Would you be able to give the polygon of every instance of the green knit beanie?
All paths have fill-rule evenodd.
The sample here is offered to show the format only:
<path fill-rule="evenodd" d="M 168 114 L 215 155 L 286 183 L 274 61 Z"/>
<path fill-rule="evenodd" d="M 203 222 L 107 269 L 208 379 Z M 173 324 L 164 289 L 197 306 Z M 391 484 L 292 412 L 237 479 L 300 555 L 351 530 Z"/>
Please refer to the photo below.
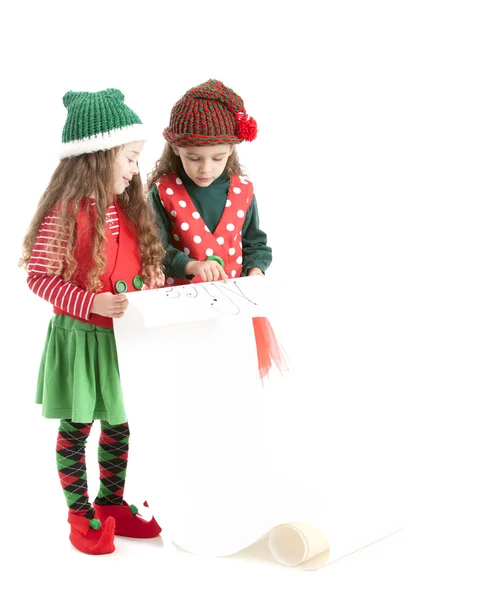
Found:
<path fill-rule="evenodd" d="M 124 104 L 124 96 L 120 90 L 110 88 L 99 92 L 78 92 L 68 91 L 63 97 L 63 103 L 68 112 L 62 135 L 62 142 L 60 154 L 60 159 L 98 151 L 104 151 L 125 144 L 146 139 L 144 126 L 137 114 Z"/>

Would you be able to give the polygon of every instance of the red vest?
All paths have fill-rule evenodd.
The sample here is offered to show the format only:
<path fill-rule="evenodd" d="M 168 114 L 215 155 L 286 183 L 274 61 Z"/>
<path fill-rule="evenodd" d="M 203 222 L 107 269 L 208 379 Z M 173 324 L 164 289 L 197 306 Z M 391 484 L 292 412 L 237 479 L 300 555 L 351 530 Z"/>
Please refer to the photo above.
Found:
<path fill-rule="evenodd" d="M 173 225 L 170 235 L 169 243 L 186 254 L 192 259 L 203 261 L 212 255 L 220 256 L 224 262 L 224 269 L 230 278 L 240 277 L 242 269 L 242 230 L 246 214 L 253 197 L 253 184 L 244 177 L 236 175 L 232 176 L 224 210 L 217 226 L 214 232 L 210 232 L 177 174 L 171 173 L 162 177 L 155 182 L 157 186 L 160 200 L 168 214 Z M 202 282 L 201 277 L 197 276 L 191 280 L 167 277 L 165 284 L 171 286 Z"/>
<path fill-rule="evenodd" d="M 253 186 L 245 177 L 233 175 L 231 181 L 224 210 L 215 231 L 211 233 L 203 221 L 181 180 L 176 174 L 168 174 L 154 182 L 157 186 L 161 203 L 167 212 L 173 225 L 170 235 L 169 243 L 195 260 L 205 261 L 208 256 L 215 255 L 223 258 L 226 274 L 231 278 L 240 277 L 242 270 L 242 231 L 246 213 L 252 201 L 253 195 Z M 268 374 L 274 361 L 280 371 L 288 370 L 286 358 L 266 317 L 254 317 L 253 322 L 257 350 L 259 374 L 262 379 Z M 165 282 L 167 286 L 183 285 L 191 283 L 201 283 L 202 279 L 198 276 L 190 280 L 168 277 Z"/>
<path fill-rule="evenodd" d="M 137 239 L 121 210 L 115 201 L 115 206 L 118 214 L 119 232 L 117 240 L 113 236 L 110 229 L 106 226 L 106 241 L 103 248 L 106 260 L 106 268 L 100 279 L 102 286 L 101 292 L 110 292 L 115 293 L 115 283 L 119 280 L 123 280 L 127 285 L 127 292 L 137 291 L 133 284 L 133 278 L 141 273 L 141 258 Z M 74 254 L 77 261 L 77 270 L 75 274 L 75 284 L 86 291 L 87 275 L 93 263 L 92 254 L 93 221 L 84 209 L 80 208 L 76 216 L 77 221 L 76 240 Z M 113 319 L 92 313 L 89 320 L 85 322 L 104 327 L 113 328 Z M 54 314 L 66 314 L 74 318 L 79 319 L 55 306 Z"/>

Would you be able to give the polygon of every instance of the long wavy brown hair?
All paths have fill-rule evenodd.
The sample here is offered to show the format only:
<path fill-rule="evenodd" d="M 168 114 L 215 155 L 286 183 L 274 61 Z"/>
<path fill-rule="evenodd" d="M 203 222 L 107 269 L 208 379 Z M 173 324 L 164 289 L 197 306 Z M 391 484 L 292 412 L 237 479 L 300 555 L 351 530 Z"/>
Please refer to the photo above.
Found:
<path fill-rule="evenodd" d="M 180 157 L 175 154 L 172 145 L 168 141 L 165 145 L 162 155 L 156 162 L 152 172 L 148 174 L 146 187 L 146 191 L 148 191 L 156 180 L 169 173 L 178 173 L 182 164 Z M 235 146 L 227 161 L 225 169 L 229 179 L 234 174 L 241 175 L 245 175 L 246 173 L 240 164 L 238 154 Z"/>
<path fill-rule="evenodd" d="M 92 256 L 93 265 L 88 274 L 87 289 L 91 291 L 101 291 L 100 277 L 106 267 L 106 260 L 101 248 L 106 241 L 105 226 L 106 213 L 113 200 L 114 164 L 118 148 L 105 151 L 100 151 L 62 159 L 55 170 L 46 189 L 39 201 L 37 208 L 23 242 L 23 252 L 19 262 L 20 267 L 27 268 L 38 233 L 45 216 L 55 207 L 58 212 L 58 226 L 50 245 L 45 250 L 49 252 L 50 262 L 47 272 L 51 275 L 59 275 L 66 281 L 74 283 L 77 266 L 74 254 L 76 231 L 76 218 L 80 205 L 86 209 L 94 224 Z M 151 206 L 144 196 L 141 178 L 139 174 L 133 176 L 127 191 L 116 198 L 119 205 L 133 229 L 140 247 L 142 270 L 144 277 L 146 265 L 154 265 L 158 271 L 165 253 L 157 233 L 154 214 Z M 84 198 L 95 198 L 95 203 L 85 202 Z"/>

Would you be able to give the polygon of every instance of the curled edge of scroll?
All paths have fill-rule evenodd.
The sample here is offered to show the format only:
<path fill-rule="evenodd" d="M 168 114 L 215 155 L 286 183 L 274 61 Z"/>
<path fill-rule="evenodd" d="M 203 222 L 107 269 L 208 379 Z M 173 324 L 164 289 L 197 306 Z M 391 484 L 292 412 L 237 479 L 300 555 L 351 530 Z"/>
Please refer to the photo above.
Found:
<path fill-rule="evenodd" d="M 297 567 L 304 570 L 316 570 L 326 564 L 330 555 L 330 549 L 328 541 L 324 534 L 315 526 L 309 523 L 299 522 L 286 522 L 272 528 L 250 545 L 236 552 L 217 556 L 221 558 L 230 558 L 255 559 L 278 564 L 287 567 Z M 188 549 L 176 543 L 174 544 L 180 549 L 188 552 Z"/>

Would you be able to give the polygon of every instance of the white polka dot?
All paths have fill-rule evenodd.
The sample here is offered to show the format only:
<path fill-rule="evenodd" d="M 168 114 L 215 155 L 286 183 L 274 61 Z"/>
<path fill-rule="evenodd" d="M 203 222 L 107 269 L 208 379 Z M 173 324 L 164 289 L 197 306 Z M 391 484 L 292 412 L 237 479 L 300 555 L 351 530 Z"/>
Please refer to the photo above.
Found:
<path fill-rule="evenodd" d="M 188 205 L 187 204 L 184 200 L 180 200 L 178 203 L 180 207 L 184 208 Z"/>
<path fill-rule="evenodd" d="M 199 213 L 195 211 L 195 212 L 192 213 L 192 215 L 194 219 L 198 219 L 200 218 L 200 214 Z"/>
<path fill-rule="evenodd" d="M 236 270 L 232 270 L 231 272 L 231 276 L 234 278 L 236 274 Z"/>
<path fill-rule="evenodd" d="M 181 225 L 181 229 L 185 231 L 187 231 L 189 228 L 189 224 L 185 222 L 184 221 Z"/>
<path fill-rule="evenodd" d="M 174 193 L 172 189 L 171 188 L 167 188 L 166 191 L 167 194 L 169 195 L 173 195 Z"/>
<path fill-rule="evenodd" d="M 190 253 L 190 249 L 186 247 L 185 247 L 183 251 L 186 255 L 189 255 Z"/>
<path fill-rule="evenodd" d="M 166 281 L 169 285 L 173 284 L 175 280 L 173 278 L 169 277 L 168 277 Z"/>
<path fill-rule="evenodd" d="M 231 248 L 229 249 L 229 253 L 232 257 L 234 255 L 236 251 L 235 248 Z"/>
<path fill-rule="evenodd" d="M 226 227 L 228 231 L 234 231 L 235 228 L 233 224 L 229 223 Z"/>
<path fill-rule="evenodd" d="M 241 193 L 241 189 L 237 187 L 235 187 L 234 186 L 233 191 L 235 194 L 239 194 Z"/>
<path fill-rule="evenodd" d="M 239 176 L 239 178 L 242 184 L 245 185 L 248 181 L 247 177 L 245 176 Z"/>
<path fill-rule="evenodd" d="M 213 250 L 211 248 L 207 248 L 205 253 L 206 253 L 207 256 L 209 256 L 213 255 Z"/>
<path fill-rule="evenodd" d="M 179 236 L 177 234 L 173 234 L 173 238 L 177 241 L 179 241 Z"/>
<path fill-rule="evenodd" d="M 240 248 L 243 248 L 242 242 L 239 243 Z"/>
<path fill-rule="evenodd" d="M 165 205 L 163 201 L 164 200 L 160 200 L 162 206 L 165 207 Z"/>
<path fill-rule="evenodd" d="M 247 204 L 251 201 L 249 200 L 251 199 L 247 198 Z"/>
<path fill-rule="evenodd" d="M 210 232 L 210 231 L 207 225 L 204 226 L 205 230 L 205 231 Z"/>
<path fill-rule="evenodd" d="M 234 241 L 236 241 L 236 240 L 238 236 L 238 235 L 237 233 L 234 237 Z"/>
<path fill-rule="evenodd" d="M 194 242 L 198 244 L 201 243 L 202 239 L 199 235 L 195 235 L 193 239 L 194 239 Z"/>
<path fill-rule="evenodd" d="M 237 211 L 237 215 L 239 218 L 243 218 L 245 213 L 244 212 L 243 210 L 239 210 Z"/>
<path fill-rule="evenodd" d="M 181 179 L 180 178 L 176 178 L 176 182 L 178 185 L 182 185 L 183 183 Z"/>
<path fill-rule="evenodd" d="M 227 199 L 225 206 L 228 207 L 230 207 L 232 204 L 231 200 L 229 199 Z"/>
<path fill-rule="evenodd" d="M 177 215 L 177 214 L 175 210 L 172 210 L 171 212 L 171 216 L 174 217 L 178 216 Z"/>
<path fill-rule="evenodd" d="M 236 261 L 238 264 L 242 264 L 243 259 L 242 256 L 239 256 L 236 260 Z"/>
<path fill-rule="evenodd" d="M 218 237 L 217 239 L 217 243 L 220 245 L 222 245 L 224 242 L 224 238 L 222 237 Z"/>

